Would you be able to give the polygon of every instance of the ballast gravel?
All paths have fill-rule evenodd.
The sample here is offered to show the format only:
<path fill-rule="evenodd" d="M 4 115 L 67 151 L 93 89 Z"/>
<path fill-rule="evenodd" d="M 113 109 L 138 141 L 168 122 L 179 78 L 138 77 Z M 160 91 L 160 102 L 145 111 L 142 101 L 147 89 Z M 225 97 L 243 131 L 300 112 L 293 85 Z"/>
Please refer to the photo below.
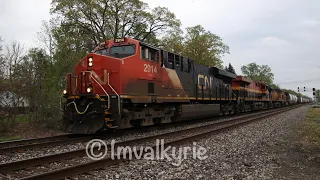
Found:
<path fill-rule="evenodd" d="M 291 127 L 296 125 L 303 120 L 307 112 L 308 106 L 304 106 L 275 116 L 270 117 L 230 131 L 215 135 L 209 136 L 200 140 L 184 144 L 176 147 L 177 149 L 187 147 L 199 149 L 200 145 L 208 151 L 202 156 L 205 159 L 194 158 L 190 151 L 189 152 L 180 164 L 172 155 L 170 149 L 168 152 L 171 161 L 165 158 L 162 160 L 148 160 L 144 159 L 128 161 L 102 169 L 88 172 L 84 175 L 80 175 L 81 178 L 96 179 L 274 179 L 273 174 L 274 170 L 278 168 L 277 158 L 269 151 L 275 143 L 281 143 L 283 137 L 293 133 Z"/>
<path fill-rule="evenodd" d="M 39 157 L 71 151 L 81 149 L 86 147 L 86 145 L 87 141 L 82 143 L 73 143 L 60 146 L 56 146 L 31 150 L 27 150 L 22 152 L 14 153 L 8 153 L 1 155 L 0 153 L 0 164 L 23 160 L 28 159 Z M 248 114 L 244 114 L 240 116 L 234 117 L 222 117 L 221 119 L 213 121 L 209 121 L 198 123 L 191 124 L 187 125 L 172 127 L 164 129 L 158 129 L 154 126 L 155 130 L 141 133 L 133 133 L 113 138 L 111 138 L 117 142 L 129 140 L 139 138 L 155 135 L 165 133 L 172 132 L 185 129 L 185 128 L 189 128 L 201 126 L 211 124 L 216 122 L 228 120 L 232 120 L 236 118 L 250 116 L 252 115 L 262 113 L 260 112 L 256 112 L 254 113 Z M 106 143 L 110 143 L 112 139 L 106 139 Z"/>
<path fill-rule="evenodd" d="M 74 143 L 62 146 L 57 146 L 49 148 L 43 148 L 35 150 L 28 150 L 24 152 L 15 153 L 11 153 L 3 155 L 0 155 L 0 163 L 6 163 L 14 161 L 17 161 L 25 159 L 29 159 L 48 155 L 66 152 L 80 149 L 85 148 L 86 142 L 82 143 Z M 155 128 L 151 131 L 139 133 L 133 133 L 121 136 L 114 138 L 117 142 L 122 141 L 144 137 L 149 136 L 170 132 L 176 131 L 188 128 L 196 127 L 215 123 L 221 121 L 226 121 L 241 117 L 247 117 L 256 114 L 260 114 L 260 112 L 255 112 L 257 113 L 245 114 L 235 117 L 227 117 L 219 118 L 219 120 L 202 122 L 195 123 L 190 125 L 186 125 L 175 127 L 167 128 L 163 129 Z M 62 163 L 57 161 L 43 166 L 37 166 L 37 168 L 29 168 L 15 172 L 21 177 L 30 176 L 34 174 L 40 170 L 44 172 L 46 171 L 50 171 L 58 169 L 65 167 L 71 166 L 91 161 L 87 156 L 74 158 Z M 16 175 L 12 175 L 14 176 L 4 174 L 0 174 L 0 178 L 11 179 L 17 179 Z M 154 142 L 144 142 L 144 147 L 146 143 L 147 144 L 154 145 Z M 169 137 L 165 139 L 168 141 L 171 139 L 176 139 L 173 137 Z M 105 143 L 110 143 L 112 139 L 108 139 Z M 183 135 L 188 135 L 187 133 Z"/>

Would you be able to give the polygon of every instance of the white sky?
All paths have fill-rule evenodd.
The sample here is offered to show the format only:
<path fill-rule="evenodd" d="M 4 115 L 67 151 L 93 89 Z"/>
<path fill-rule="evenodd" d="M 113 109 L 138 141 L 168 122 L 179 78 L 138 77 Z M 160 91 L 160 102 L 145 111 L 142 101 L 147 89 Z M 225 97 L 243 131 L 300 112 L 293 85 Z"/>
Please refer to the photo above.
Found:
<path fill-rule="evenodd" d="M 181 21 L 184 27 L 192 26 L 200 24 L 207 29 L 223 38 L 224 42 L 230 47 L 230 55 L 226 55 L 223 59 L 225 66 L 230 62 L 235 68 L 237 73 L 241 74 L 240 66 L 253 62 L 270 65 L 275 76 L 275 83 L 280 85 L 283 88 L 289 88 L 295 91 L 298 87 L 316 88 L 320 88 L 320 0 L 310 0 L 306 1 L 300 0 L 211 0 L 144 0 L 151 7 L 161 6 L 168 7 L 170 11 L 174 12 Z M 40 31 L 42 21 L 50 19 L 51 0 L 0 0 L 0 36 L 8 43 L 13 40 L 17 40 L 27 47 L 32 47 L 36 46 L 36 33 Z M 311 83 L 303 80 L 316 79 L 319 81 Z M 298 83 L 288 83 L 286 82 L 301 81 Z"/>

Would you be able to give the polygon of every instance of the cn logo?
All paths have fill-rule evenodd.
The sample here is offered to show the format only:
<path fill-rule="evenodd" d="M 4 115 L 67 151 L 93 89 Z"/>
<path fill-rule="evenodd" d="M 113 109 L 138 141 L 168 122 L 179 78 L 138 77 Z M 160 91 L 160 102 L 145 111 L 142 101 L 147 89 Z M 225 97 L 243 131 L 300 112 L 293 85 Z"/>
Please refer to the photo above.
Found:
<path fill-rule="evenodd" d="M 100 78 L 96 73 L 97 72 L 92 71 L 92 74 L 97 81 L 102 85 L 106 85 L 107 83 L 107 70 L 104 70 L 103 72 L 104 76 L 103 74 L 103 79 Z"/>
<path fill-rule="evenodd" d="M 212 84 L 213 78 L 211 77 L 207 78 L 209 77 L 201 74 L 198 74 L 198 88 L 201 89 L 202 89 L 202 85 L 203 86 L 203 90 L 206 90 L 208 87 L 209 89 Z"/>

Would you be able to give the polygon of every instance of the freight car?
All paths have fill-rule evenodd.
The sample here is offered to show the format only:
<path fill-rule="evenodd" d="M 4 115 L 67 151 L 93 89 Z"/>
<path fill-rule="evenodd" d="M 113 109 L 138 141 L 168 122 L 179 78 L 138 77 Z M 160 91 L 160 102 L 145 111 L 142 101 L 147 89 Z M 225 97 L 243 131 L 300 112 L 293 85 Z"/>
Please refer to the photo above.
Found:
<path fill-rule="evenodd" d="M 298 102 L 298 97 L 295 95 L 290 94 L 287 92 L 285 92 L 287 105 L 290 104 L 297 104 Z"/>
<path fill-rule="evenodd" d="M 76 64 L 74 74 L 67 74 L 67 88 L 62 92 L 65 99 L 63 106 L 63 127 L 65 132 L 81 134 L 89 134 L 108 129 L 123 129 L 138 126 L 150 126 L 156 124 L 168 123 L 196 118 L 209 117 L 225 114 L 230 114 L 264 108 L 274 107 L 278 105 L 282 106 L 286 98 L 283 92 L 271 89 L 265 84 L 252 81 L 215 67 L 208 67 L 201 65 L 190 59 L 164 50 L 131 38 L 122 38 L 120 39 L 108 40 L 103 43 Z"/>
<path fill-rule="evenodd" d="M 297 98 L 297 103 L 301 104 L 304 103 L 310 103 L 311 101 L 311 99 L 309 98 L 307 98 L 299 96 Z"/>

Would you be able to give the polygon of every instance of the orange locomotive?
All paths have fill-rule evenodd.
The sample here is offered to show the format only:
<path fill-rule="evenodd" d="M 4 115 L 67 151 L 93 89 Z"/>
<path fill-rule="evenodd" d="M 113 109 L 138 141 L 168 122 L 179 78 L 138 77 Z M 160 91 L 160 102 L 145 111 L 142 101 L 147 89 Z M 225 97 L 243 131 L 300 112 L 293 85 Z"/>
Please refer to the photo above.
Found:
<path fill-rule="evenodd" d="M 277 89 L 273 89 L 269 87 L 264 83 L 256 82 L 249 79 L 243 76 L 237 76 L 232 82 L 232 86 L 233 92 L 238 98 L 238 107 L 240 112 L 245 112 L 250 111 L 256 109 L 266 109 L 276 107 L 281 107 L 285 105 L 287 100 L 286 95 L 282 91 Z"/>

